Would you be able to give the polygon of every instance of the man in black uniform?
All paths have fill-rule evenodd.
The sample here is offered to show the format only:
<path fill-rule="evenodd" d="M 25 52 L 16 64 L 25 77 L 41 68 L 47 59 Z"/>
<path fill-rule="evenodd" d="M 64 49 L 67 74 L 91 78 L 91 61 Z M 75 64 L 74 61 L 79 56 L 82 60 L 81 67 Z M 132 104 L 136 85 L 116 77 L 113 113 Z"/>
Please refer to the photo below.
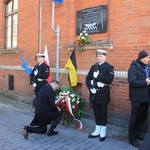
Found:
<path fill-rule="evenodd" d="M 50 136 L 58 134 L 58 132 L 53 130 L 56 128 L 60 121 L 62 116 L 62 114 L 59 107 L 56 106 L 55 101 L 55 90 L 56 90 L 58 86 L 58 82 L 56 80 L 52 80 L 51 82 L 47 84 L 43 87 L 40 90 L 38 94 L 37 100 L 37 104 L 35 110 L 35 116 L 30 125 L 31 126 L 25 126 L 24 129 L 23 135 L 25 139 L 28 139 L 28 134 L 31 133 L 46 133 L 47 131 L 47 125 L 52 123 L 52 124 L 48 132 L 48 136 Z M 34 123 L 37 126 L 33 126 Z M 31 125 L 32 123 L 32 127 Z"/>
<path fill-rule="evenodd" d="M 86 85 L 90 92 L 90 101 L 92 104 L 94 114 L 95 118 L 96 125 L 95 127 L 95 131 L 88 136 L 90 138 L 99 137 L 100 142 L 101 141 L 104 141 L 106 136 L 107 114 L 107 107 L 110 100 L 110 88 L 109 86 L 112 82 L 114 78 L 114 67 L 108 63 L 106 62 L 106 58 L 107 52 L 104 50 L 98 49 L 96 54 L 98 63 L 95 64 L 91 66 L 90 70 L 86 78 Z"/>
<path fill-rule="evenodd" d="M 149 61 L 149 54 L 145 51 L 143 50 L 139 52 L 138 57 L 136 60 L 132 62 L 128 71 L 129 92 L 129 98 L 131 102 L 131 114 L 129 122 L 129 143 L 134 146 L 136 147 L 140 147 L 140 143 L 136 140 L 138 139 L 143 140 L 144 138 L 143 134 L 141 132 L 141 127 L 144 123 L 147 118 L 148 114 L 149 100 L 150 102 L 149 89 L 150 82 L 149 75 L 149 69 L 148 65 Z"/>
<path fill-rule="evenodd" d="M 47 79 L 49 75 L 49 66 L 44 63 L 45 57 L 45 55 L 40 53 L 39 52 L 36 56 L 36 57 L 38 64 L 36 65 L 35 66 L 32 71 L 30 75 L 30 84 L 34 86 L 35 88 L 35 94 L 37 98 L 37 95 L 39 91 L 43 86 L 47 84 L 46 78 Z M 35 106 L 36 102 L 36 98 L 33 101 L 33 106 Z"/>

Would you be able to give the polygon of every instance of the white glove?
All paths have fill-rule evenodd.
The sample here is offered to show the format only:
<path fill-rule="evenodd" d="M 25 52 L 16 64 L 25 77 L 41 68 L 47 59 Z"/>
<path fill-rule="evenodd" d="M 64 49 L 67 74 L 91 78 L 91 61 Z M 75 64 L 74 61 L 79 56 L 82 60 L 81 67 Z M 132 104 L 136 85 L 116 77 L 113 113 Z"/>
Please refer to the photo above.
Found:
<path fill-rule="evenodd" d="M 41 81 L 43 80 L 38 78 L 38 79 L 36 80 Z"/>
<path fill-rule="evenodd" d="M 34 74 L 36 77 L 38 73 L 38 69 L 37 68 L 34 72 Z"/>
<path fill-rule="evenodd" d="M 100 82 L 97 82 L 97 86 L 100 87 L 104 87 L 104 83 Z"/>
<path fill-rule="evenodd" d="M 91 85 L 93 85 L 94 84 L 92 79 L 91 81 Z"/>
<path fill-rule="evenodd" d="M 37 86 L 36 83 L 31 84 L 34 86 L 32 87 L 36 87 Z"/>
<path fill-rule="evenodd" d="M 96 93 L 96 89 L 94 88 L 90 88 L 91 93 L 94 94 Z"/>
<path fill-rule="evenodd" d="M 93 73 L 93 77 L 96 78 L 97 78 L 98 74 L 99 74 L 99 70 L 97 70 L 97 71 Z"/>

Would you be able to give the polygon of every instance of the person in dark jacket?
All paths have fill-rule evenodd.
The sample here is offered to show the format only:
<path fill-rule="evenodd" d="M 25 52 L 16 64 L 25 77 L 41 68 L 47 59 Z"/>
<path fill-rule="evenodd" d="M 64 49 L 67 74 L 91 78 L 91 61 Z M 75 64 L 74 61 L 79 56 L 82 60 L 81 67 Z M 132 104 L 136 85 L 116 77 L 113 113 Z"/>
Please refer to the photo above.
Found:
<path fill-rule="evenodd" d="M 60 121 L 62 116 L 62 114 L 59 108 L 59 107 L 56 106 L 55 101 L 55 90 L 56 90 L 58 86 L 58 82 L 56 80 L 52 80 L 51 82 L 47 84 L 43 87 L 40 90 L 38 94 L 37 100 L 37 104 L 35 110 L 35 116 L 30 125 L 31 126 L 25 126 L 24 129 L 23 135 L 25 139 L 28 139 L 28 134 L 31 133 L 46 133 L 47 131 L 47 125 L 50 124 L 51 124 L 50 128 L 48 132 L 48 136 L 50 136 L 58 134 L 58 132 L 54 130 Z M 52 121 L 52 125 L 51 123 Z"/>
<path fill-rule="evenodd" d="M 149 90 L 150 81 L 149 76 L 149 69 L 148 65 L 149 61 L 149 54 L 144 50 L 143 50 L 139 52 L 138 57 L 135 61 L 132 62 L 128 71 L 128 75 L 129 91 L 129 98 L 131 102 L 131 114 L 129 122 L 129 143 L 134 146 L 136 147 L 140 147 L 140 143 L 136 140 L 138 139 L 143 140 L 144 138 L 144 137 L 141 131 L 141 127 L 144 123 L 147 117 L 148 113 L 149 101 L 150 101 Z"/>
<path fill-rule="evenodd" d="M 30 84 L 34 86 L 35 88 L 35 93 L 36 97 L 33 101 L 33 106 L 37 105 L 36 104 L 37 98 L 36 100 L 39 91 L 42 87 L 46 85 L 47 83 L 46 79 L 50 76 L 49 75 L 50 70 L 48 65 L 44 62 L 45 58 L 45 55 L 40 53 L 37 53 L 36 55 L 36 59 L 38 63 L 39 64 L 35 65 L 30 75 Z"/>
<path fill-rule="evenodd" d="M 97 61 L 98 61 L 96 64 L 92 65 L 90 69 L 86 78 L 86 85 L 89 90 L 90 93 L 89 98 L 92 105 L 93 110 L 95 118 L 95 123 L 96 123 L 95 127 L 95 131 L 88 136 L 90 138 L 99 137 L 100 142 L 101 141 L 104 141 L 106 136 L 107 114 L 107 110 L 108 104 L 110 100 L 110 88 L 109 86 L 112 82 L 114 78 L 114 67 L 108 63 L 106 62 L 106 58 L 107 52 L 104 50 L 99 49 L 96 51 Z"/>

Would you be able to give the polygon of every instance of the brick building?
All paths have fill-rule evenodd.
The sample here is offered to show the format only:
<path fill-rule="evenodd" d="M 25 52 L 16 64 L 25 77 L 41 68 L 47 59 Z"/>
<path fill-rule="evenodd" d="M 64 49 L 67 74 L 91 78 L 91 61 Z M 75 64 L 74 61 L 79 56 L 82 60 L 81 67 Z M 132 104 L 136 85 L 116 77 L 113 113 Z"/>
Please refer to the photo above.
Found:
<path fill-rule="evenodd" d="M 100 6 L 107 6 L 107 21 L 106 31 L 101 33 L 91 33 L 90 36 L 93 42 L 85 47 L 82 51 L 76 51 L 76 55 L 78 78 L 78 84 L 75 90 L 79 91 L 86 100 L 86 105 L 85 112 L 90 112 L 91 110 L 88 99 L 88 91 L 85 84 L 85 77 L 90 67 L 95 61 L 95 51 L 97 47 L 106 49 L 109 53 L 107 61 L 115 66 L 115 78 L 111 87 L 111 101 L 109 107 L 109 121 L 121 124 L 125 123 L 126 125 L 130 114 L 130 103 L 128 97 L 128 92 L 127 71 L 132 60 L 136 58 L 139 51 L 143 49 L 150 51 L 150 33 L 149 35 L 150 27 L 150 2 L 147 0 L 120 0 L 64 0 L 62 4 L 55 3 L 55 11 L 54 29 L 56 30 L 58 24 L 60 27 L 60 44 L 59 73 L 59 77 L 63 72 L 63 74 L 60 80 L 61 85 L 64 84 L 68 84 L 68 76 L 67 71 L 63 68 L 73 49 L 72 44 L 76 37 L 76 32 L 77 26 L 76 22 L 77 18 L 77 12 L 83 10 Z M 58 67 L 56 55 L 56 44 L 57 46 L 56 34 L 52 29 L 52 0 L 28 0 L 24 1 L 20 0 L 0 0 L 0 79 L 0 94 L 9 97 L 28 102 L 34 97 L 33 88 L 29 83 L 29 77 L 21 67 L 21 61 L 20 56 L 24 57 L 32 67 L 35 65 L 35 54 L 39 51 L 43 52 L 46 44 L 48 46 L 48 50 L 53 78 L 56 78 L 56 67 Z"/>

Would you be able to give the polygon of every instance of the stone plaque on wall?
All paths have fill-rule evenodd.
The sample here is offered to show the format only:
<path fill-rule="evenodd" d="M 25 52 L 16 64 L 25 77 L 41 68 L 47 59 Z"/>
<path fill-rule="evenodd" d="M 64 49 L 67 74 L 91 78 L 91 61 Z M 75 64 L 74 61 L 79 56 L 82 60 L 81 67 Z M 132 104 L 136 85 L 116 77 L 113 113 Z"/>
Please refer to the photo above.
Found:
<path fill-rule="evenodd" d="M 76 34 L 78 35 L 83 31 L 87 31 L 87 33 L 103 33 L 107 32 L 107 5 L 103 5 L 99 6 L 85 9 L 83 10 L 77 11 L 76 26 Z"/>

